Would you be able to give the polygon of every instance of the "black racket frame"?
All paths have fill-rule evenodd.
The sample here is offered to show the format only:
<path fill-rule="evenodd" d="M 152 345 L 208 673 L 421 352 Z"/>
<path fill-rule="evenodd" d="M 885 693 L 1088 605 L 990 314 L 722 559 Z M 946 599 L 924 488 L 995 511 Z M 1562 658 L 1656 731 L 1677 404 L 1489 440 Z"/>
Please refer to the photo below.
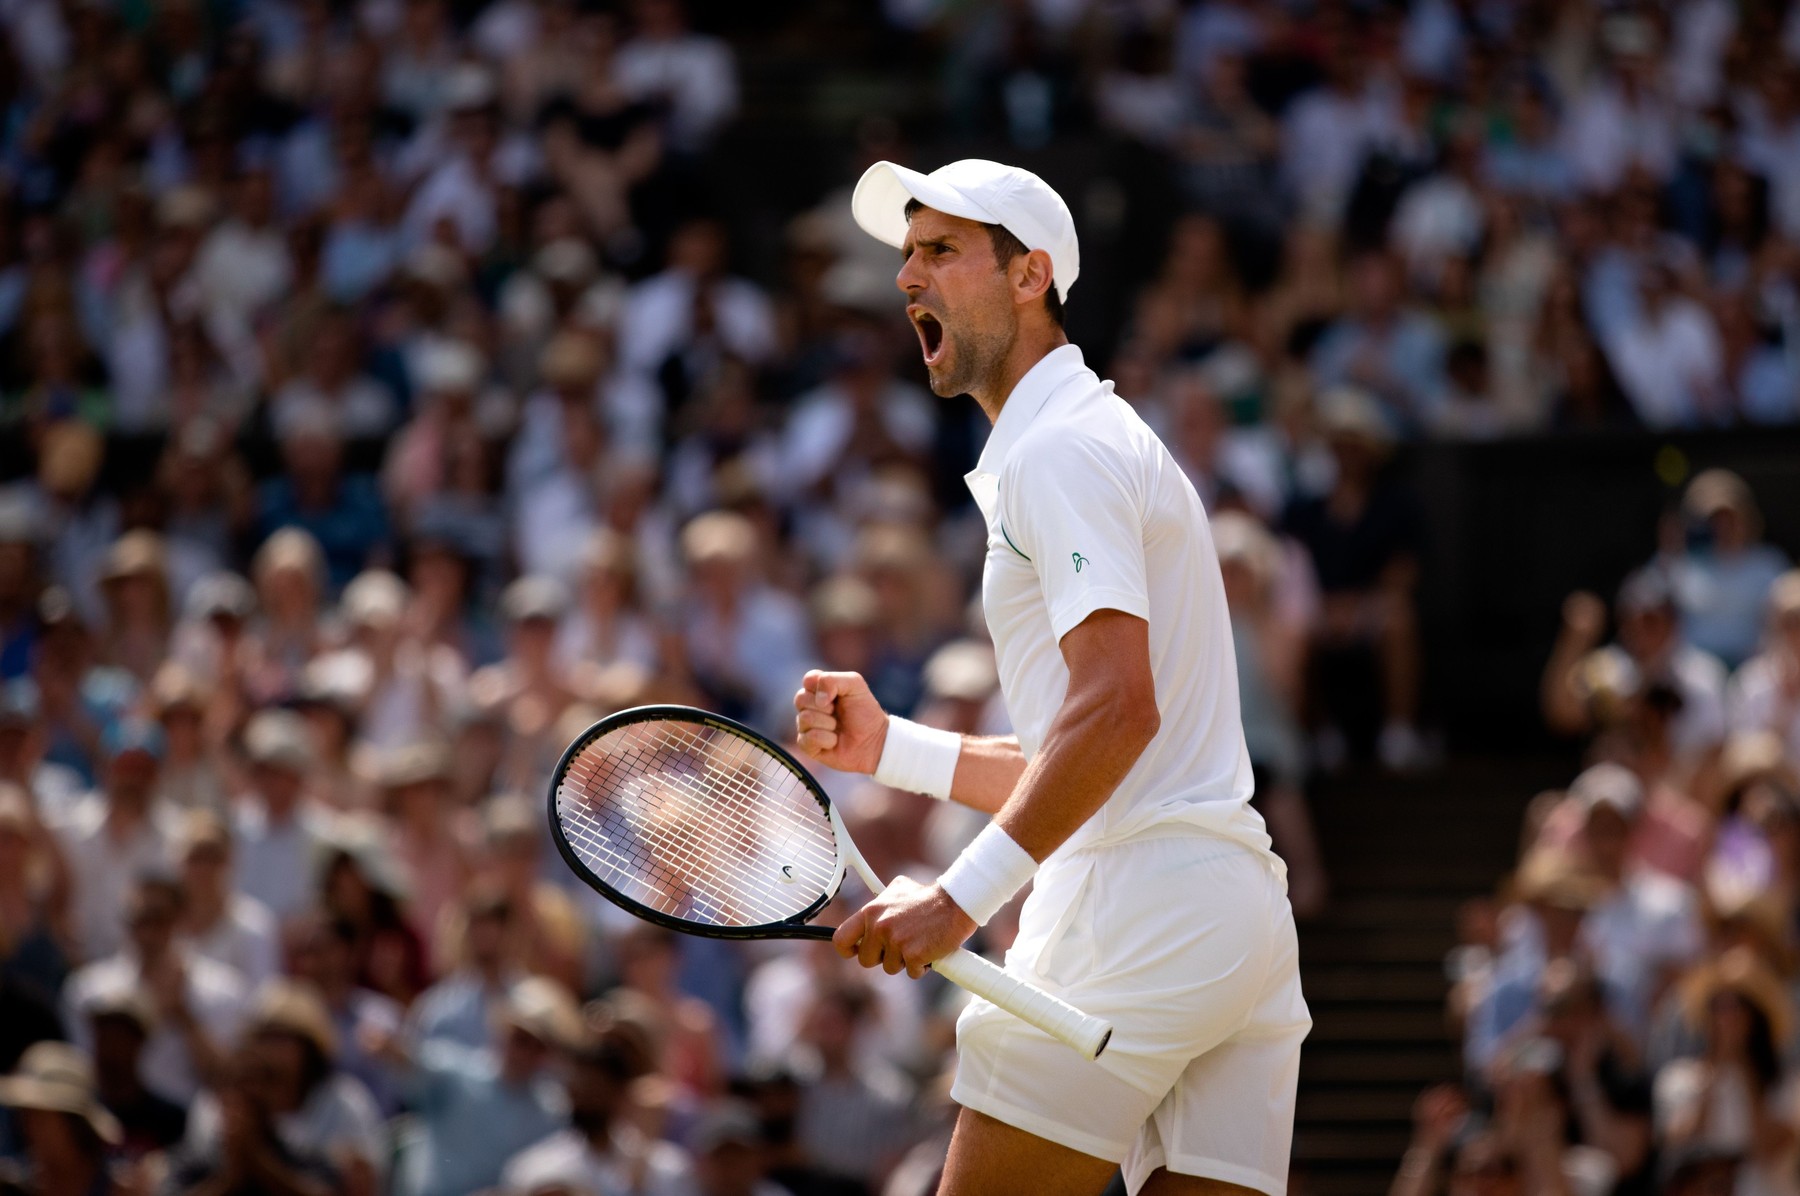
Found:
<path fill-rule="evenodd" d="M 744 927 L 719 926 L 689 921 L 651 908 L 628 897 L 599 878 L 580 858 L 569 842 L 557 813 L 558 793 L 574 759 L 595 739 L 633 724 L 658 721 L 677 721 L 706 726 L 747 740 L 771 755 L 801 782 L 829 818 L 832 804 L 819 783 L 787 750 L 767 736 L 735 720 L 699 708 L 673 704 L 654 704 L 627 709 L 599 719 L 578 735 L 560 757 L 549 786 L 548 815 L 553 841 L 566 864 L 582 882 L 630 914 L 650 923 L 685 934 L 728 940 L 830 940 L 836 928 L 809 924 L 835 897 L 845 875 L 844 845 L 838 844 L 839 860 L 837 883 L 809 906 L 780 922 Z"/>

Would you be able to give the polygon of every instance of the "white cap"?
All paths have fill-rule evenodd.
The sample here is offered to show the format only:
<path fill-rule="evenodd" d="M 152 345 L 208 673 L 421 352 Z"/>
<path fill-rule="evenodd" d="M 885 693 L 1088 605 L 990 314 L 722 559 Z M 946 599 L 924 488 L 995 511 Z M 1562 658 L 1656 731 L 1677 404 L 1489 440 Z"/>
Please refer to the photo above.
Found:
<path fill-rule="evenodd" d="M 946 214 L 1007 228 L 1030 250 L 1045 249 L 1053 264 L 1053 280 L 1059 299 L 1065 300 L 1079 273 L 1079 245 L 1073 219 L 1063 199 L 1038 176 L 1024 169 L 982 159 L 965 159 L 945 165 L 928 175 L 882 160 L 869 167 L 856 186 L 852 200 L 852 215 L 864 230 L 886 244 L 902 247 L 909 223 L 904 209 L 910 198 Z"/>

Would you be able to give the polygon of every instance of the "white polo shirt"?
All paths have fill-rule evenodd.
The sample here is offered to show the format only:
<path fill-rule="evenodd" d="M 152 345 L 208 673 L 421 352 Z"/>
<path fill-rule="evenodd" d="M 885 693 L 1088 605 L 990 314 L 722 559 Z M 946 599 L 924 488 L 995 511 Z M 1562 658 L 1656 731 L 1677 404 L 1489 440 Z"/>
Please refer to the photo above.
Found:
<path fill-rule="evenodd" d="M 989 529 L 982 596 L 1008 710 L 1027 760 L 1035 756 L 1067 692 L 1068 672 L 1058 646 L 1060 638 L 1098 609 L 1114 609 L 1146 619 L 1161 729 L 1107 802 L 1052 857 L 1135 836 L 1164 823 L 1188 824 L 1270 854 L 1270 841 L 1260 816 L 1248 805 L 1254 787 L 1240 719 L 1236 670 L 1226 599 L 1205 510 L 1191 483 L 1153 432 L 1085 363 L 1078 347 L 1067 345 L 1050 352 L 1019 381 L 1004 405 L 976 468 L 965 478 Z"/>

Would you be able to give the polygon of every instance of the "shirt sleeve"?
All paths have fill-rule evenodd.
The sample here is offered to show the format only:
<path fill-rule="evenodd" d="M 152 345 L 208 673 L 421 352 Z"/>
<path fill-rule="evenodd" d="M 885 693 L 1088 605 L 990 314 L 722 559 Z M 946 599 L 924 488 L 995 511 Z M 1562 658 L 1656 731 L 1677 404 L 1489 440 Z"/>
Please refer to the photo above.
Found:
<path fill-rule="evenodd" d="M 1001 484 L 1001 530 L 1011 547 L 1029 560 L 1037 575 L 1057 641 L 1097 610 L 1113 609 L 1147 620 L 1149 612 L 1141 489 L 1119 458 L 1104 445 L 1084 438 L 1068 437 L 1020 443 Z"/>

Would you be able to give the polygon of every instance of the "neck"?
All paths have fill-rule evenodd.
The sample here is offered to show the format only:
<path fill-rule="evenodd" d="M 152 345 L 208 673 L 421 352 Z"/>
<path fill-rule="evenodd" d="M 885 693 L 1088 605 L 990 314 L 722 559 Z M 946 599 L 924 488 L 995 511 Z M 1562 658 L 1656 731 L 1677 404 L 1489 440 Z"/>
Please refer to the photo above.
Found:
<path fill-rule="evenodd" d="M 996 422 L 1006 401 L 1022 378 L 1049 353 L 1069 343 L 1062 329 L 1045 321 L 1044 326 L 1022 332 L 986 383 L 972 390 L 971 394 L 992 423 Z"/>

